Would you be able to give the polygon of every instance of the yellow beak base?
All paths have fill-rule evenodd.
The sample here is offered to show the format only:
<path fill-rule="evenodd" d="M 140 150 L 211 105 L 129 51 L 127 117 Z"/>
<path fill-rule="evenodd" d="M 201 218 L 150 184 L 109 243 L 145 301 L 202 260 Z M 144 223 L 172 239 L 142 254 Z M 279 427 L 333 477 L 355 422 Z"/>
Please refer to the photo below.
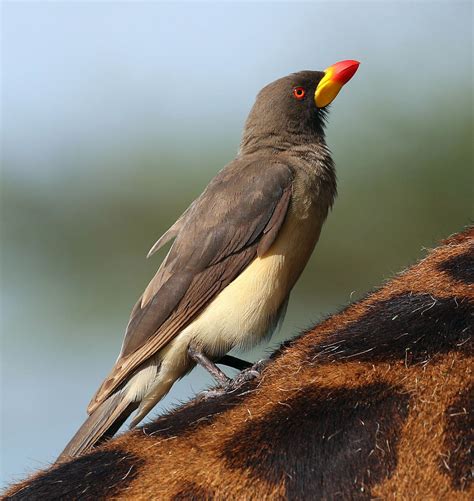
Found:
<path fill-rule="evenodd" d="M 336 97 L 341 89 L 343 85 L 337 81 L 331 79 L 331 76 L 328 72 L 323 78 L 317 87 L 315 93 L 315 103 L 318 108 L 323 108 L 330 104 Z"/>

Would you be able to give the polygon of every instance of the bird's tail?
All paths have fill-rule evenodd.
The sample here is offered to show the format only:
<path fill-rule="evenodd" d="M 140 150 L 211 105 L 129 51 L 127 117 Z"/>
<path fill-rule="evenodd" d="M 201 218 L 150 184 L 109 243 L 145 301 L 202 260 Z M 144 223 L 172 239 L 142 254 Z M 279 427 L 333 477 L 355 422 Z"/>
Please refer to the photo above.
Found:
<path fill-rule="evenodd" d="M 125 392 L 120 391 L 113 394 L 98 406 L 90 415 L 79 429 L 63 451 L 58 457 L 57 462 L 61 462 L 86 452 L 99 443 L 115 434 L 128 417 L 138 406 L 139 402 L 130 401 Z"/>

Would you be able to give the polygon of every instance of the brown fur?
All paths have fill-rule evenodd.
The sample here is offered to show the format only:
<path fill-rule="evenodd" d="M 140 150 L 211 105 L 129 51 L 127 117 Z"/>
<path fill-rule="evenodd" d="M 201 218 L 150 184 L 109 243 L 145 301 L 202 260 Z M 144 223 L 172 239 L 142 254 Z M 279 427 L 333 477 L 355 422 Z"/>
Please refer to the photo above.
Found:
<path fill-rule="evenodd" d="M 470 469 L 471 421 L 469 417 L 473 401 L 472 368 L 472 343 L 474 247 L 474 231 L 470 229 L 447 240 L 424 259 L 363 300 L 348 307 L 282 347 L 265 367 L 259 380 L 251 382 L 239 390 L 206 401 L 197 399 L 148 425 L 114 439 L 86 456 L 37 474 L 8 490 L 6 498 L 17 499 L 227 499 L 473 499 Z"/>

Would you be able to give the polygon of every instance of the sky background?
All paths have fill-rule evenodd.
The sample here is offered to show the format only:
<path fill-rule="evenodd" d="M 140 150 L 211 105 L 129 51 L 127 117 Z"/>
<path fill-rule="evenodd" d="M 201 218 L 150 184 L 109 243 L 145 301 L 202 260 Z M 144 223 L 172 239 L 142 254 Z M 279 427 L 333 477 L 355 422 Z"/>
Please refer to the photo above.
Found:
<path fill-rule="evenodd" d="M 327 137 L 338 170 L 339 196 L 308 267 L 294 291 L 282 332 L 268 344 L 242 356 L 254 361 L 274 350 L 279 343 L 357 298 L 422 256 L 425 250 L 473 220 L 472 9 L 471 2 L 443 2 L 182 3 L 134 2 L 6 2 L 2 3 L 1 188 L 1 282 L 2 286 L 1 415 L 1 480 L 2 486 L 52 462 L 85 418 L 88 401 L 116 359 L 131 308 L 160 263 L 164 252 L 147 261 L 144 257 L 152 244 L 202 190 L 215 173 L 236 155 L 243 123 L 258 90 L 274 79 L 302 69 L 320 70 L 344 58 L 361 60 L 361 68 L 332 105 Z M 197 370 L 174 386 L 151 416 L 188 398 L 211 382 L 206 374 Z"/>

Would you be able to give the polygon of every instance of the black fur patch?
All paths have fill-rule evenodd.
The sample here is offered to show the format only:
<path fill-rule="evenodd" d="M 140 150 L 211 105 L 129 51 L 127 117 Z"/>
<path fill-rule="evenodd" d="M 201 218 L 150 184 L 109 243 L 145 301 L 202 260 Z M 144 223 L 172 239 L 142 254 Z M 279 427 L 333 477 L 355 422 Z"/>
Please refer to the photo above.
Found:
<path fill-rule="evenodd" d="M 172 497 L 172 501 L 204 501 L 214 499 L 214 493 L 203 487 L 192 482 L 186 482 L 181 488 L 179 492 Z"/>
<path fill-rule="evenodd" d="M 474 461 L 472 446 L 474 442 L 474 384 L 461 392 L 452 404 L 448 408 L 446 412 L 446 419 L 444 445 L 443 455 L 440 461 L 440 467 L 442 471 L 450 477 L 453 488 L 460 490 L 465 490 L 469 487 L 473 480 L 471 471 L 471 467 Z"/>
<path fill-rule="evenodd" d="M 32 480 L 27 487 L 6 498 L 10 500 L 62 500 L 79 499 L 85 501 L 103 499 L 118 495 L 125 489 L 136 476 L 144 461 L 131 454 L 117 450 L 115 451 L 98 451 L 57 466 Z"/>
<path fill-rule="evenodd" d="M 223 447 L 225 463 L 231 468 L 245 470 L 248 474 L 276 485 L 284 483 L 286 490 L 286 499 L 370 499 L 371 487 L 389 477 L 397 466 L 397 447 L 401 428 L 407 416 L 409 396 L 386 384 L 373 384 L 358 388 L 331 389 L 308 387 L 297 395 L 272 408 L 266 416 L 258 420 L 252 420 Z"/>
<path fill-rule="evenodd" d="M 454 280 L 468 284 L 474 283 L 474 247 L 469 251 L 447 260 L 439 265 L 439 269 L 444 272 L 449 273 Z"/>
<path fill-rule="evenodd" d="M 438 354 L 453 351 L 460 351 L 464 353 L 473 353 L 472 328 L 474 317 L 474 306 L 465 298 L 437 298 L 427 294 L 412 294 L 406 293 L 375 303 L 367 313 L 344 328 L 335 331 L 322 342 L 315 345 L 310 354 L 311 361 L 319 364 L 334 361 L 355 361 L 376 362 L 405 360 L 406 366 L 427 361 Z"/>
<path fill-rule="evenodd" d="M 258 381 L 254 380 L 246 383 L 236 391 L 227 393 L 205 400 L 195 400 L 185 405 L 178 408 L 166 415 L 160 417 L 155 421 L 143 426 L 143 431 L 146 435 L 161 438 L 169 438 L 193 431 L 199 427 L 211 425 L 214 420 L 215 416 L 232 408 L 244 401 L 248 392 L 252 389 L 256 387 Z"/>

